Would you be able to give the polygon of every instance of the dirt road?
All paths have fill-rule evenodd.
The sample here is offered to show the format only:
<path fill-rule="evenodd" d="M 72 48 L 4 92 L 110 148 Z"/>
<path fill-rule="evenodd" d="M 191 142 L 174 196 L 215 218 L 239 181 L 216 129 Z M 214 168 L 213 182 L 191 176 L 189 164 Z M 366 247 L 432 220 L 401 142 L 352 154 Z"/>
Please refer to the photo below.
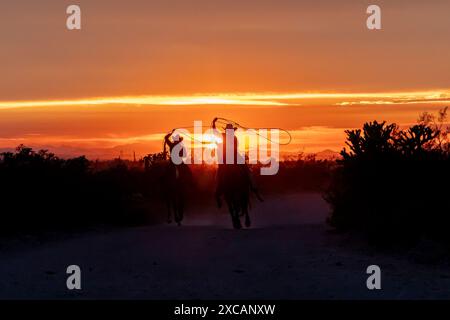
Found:
<path fill-rule="evenodd" d="M 324 222 L 328 209 L 318 194 L 302 194 L 277 197 L 253 208 L 252 215 L 254 223 L 251 229 L 237 231 L 230 228 L 229 218 L 224 209 L 211 208 L 194 216 L 188 211 L 184 226 L 165 225 L 133 228 L 98 233 L 93 232 L 62 240 L 9 248 L 4 245 L 0 251 L 0 299 L 23 298 L 91 299 L 95 298 L 166 299 L 331 299 L 355 298 L 360 299 L 385 298 L 450 298 L 450 268 L 446 266 L 435 267 L 415 264 L 405 256 L 395 257 L 384 254 L 375 254 L 363 246 L 351 244 L 345 237 L 327 232 Z M 366 287 L 366 267 L 372 264 L 378 264 L 382 270 L 382 291 L 369 291 Z M 82 291 L 69 291 L 66 287 L 66 267 L 73 264 L 81 266 L 82 275 Z"/>

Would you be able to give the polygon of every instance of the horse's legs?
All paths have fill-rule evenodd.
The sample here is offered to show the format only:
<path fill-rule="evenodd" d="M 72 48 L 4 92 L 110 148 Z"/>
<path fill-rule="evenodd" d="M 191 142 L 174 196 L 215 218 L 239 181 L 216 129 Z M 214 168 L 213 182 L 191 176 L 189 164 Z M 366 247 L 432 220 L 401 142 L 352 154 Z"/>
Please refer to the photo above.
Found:
<path fill-rule="evenodd" d="M 249 214 L 249 212 L 248 208 L 246 208 L 244 209 L 245 213 L 245 225 L 248 229 L 251 226 L 251 222 Z"/>
<path fill-rule="evenodd" d="M 235 212 L 233 220 L 233 225 L 235 229 L 241 229 L 242 227 L 241 220 L 240 222 L 239 214 L 236 212 Z"/>
<path fill-rule="evenodd" d="M 242 227 L 238 212 L 236 209 L 236 207 L 232 201 L 227 201 L 228 203 L 229 210 L 232 220 L 233 227 L 236 229 L 241 229 Z"/>
<path fill-rule="evenodd" d="M 245 225 L 247 228 L 251 226 L 251 222 L 249 214 L 249 196 L 248 194 L 244 194 L 241 199 L 241 206 L 243 215 L 245 215 Z"/>
<path fill-rule="evenodd" d="M 172 222 L 171 217 L 171 200 L 168 198 L 166 202 L 167 206 L 168 214 L 167 219 L 167 223 L 171 224 L 170 223 Z"/>
<path fill-rule="evenodd" d="M 245 216 L 243 215 L 245 214 L 244 210 L 241 210 L 240 206 L 237 206 L 237 208 L 236 212 L 239 217 Z"/>

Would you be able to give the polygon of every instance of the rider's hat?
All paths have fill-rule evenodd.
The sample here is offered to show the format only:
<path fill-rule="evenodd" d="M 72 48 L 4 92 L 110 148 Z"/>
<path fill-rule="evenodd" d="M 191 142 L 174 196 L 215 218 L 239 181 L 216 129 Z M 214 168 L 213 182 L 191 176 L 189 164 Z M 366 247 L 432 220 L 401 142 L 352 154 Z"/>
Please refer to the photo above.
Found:
<path fill-rule="evenodd" d="M 179 142 L 183 141 L 183 137 L 178 134 L 174 134 L 176 135 L 173 135 L 172 139 L 177 142 Z"/>
<path fill-rule="evenodd" d="M 226 127 L 224 128 L 226 129 L 230 129 L 237 130 L 237 127 L 234 127 L 231 123 L 227 123 Z"/>

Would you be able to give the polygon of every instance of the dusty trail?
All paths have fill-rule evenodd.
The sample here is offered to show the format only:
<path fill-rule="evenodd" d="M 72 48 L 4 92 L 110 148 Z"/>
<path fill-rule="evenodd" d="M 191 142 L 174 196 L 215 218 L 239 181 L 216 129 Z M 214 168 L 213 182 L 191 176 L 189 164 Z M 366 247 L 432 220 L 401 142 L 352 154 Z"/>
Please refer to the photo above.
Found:
<path fill-rule="evenodd" d="M 0 298 L 66 298 L 91 299 L 95 298 L 178 299 L 272 299 L 415 298 L 450 298 L 450 270 L 448 266 L 434 267 L 414 264 L 404 257 L 394 257 L 372 253 L 360 246 L 350 244 L 341 236 L 329 233 L 323 223 L 327 213 L 327 207 L 319 195 L 313 194 L 283 196 L 258 205 L 252 212 L 254 227 L 247 230 L 236 231 L 231 229 L 229 218 L 223 209 L 221 214 L 214 208 L 194 216 L 188 214 L 184 226 L 167 225 L 132 228 L 95 234 L 88 233 L 78 237 L 15 250 L 0 250 Z M 371 264 L 379 264 L 383 271 L 382 290 L 377 292 L 367 290 L 365 269 Z M 72 264 L 78 264 L 82 270 L 82 289 L 79 293 L 66 290 L 66 267 Z"/>

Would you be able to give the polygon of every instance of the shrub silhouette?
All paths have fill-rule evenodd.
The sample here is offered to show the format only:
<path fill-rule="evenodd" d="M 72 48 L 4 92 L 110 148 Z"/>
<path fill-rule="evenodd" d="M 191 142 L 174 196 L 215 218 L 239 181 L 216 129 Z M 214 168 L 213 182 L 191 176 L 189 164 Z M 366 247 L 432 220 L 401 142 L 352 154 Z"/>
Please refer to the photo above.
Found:
<path fill-rule="evenodd" d="M 90 161 L 83 156 L 70 159 L 61 159 L 46 150 L 35 151 L 28 147 L 20 145 L 14 152 L 0 153 L 0 235 L 40 233 L 44 231 L 66 231 L 84 229 L 91 226 L 106 225 L 120 226 L 164 222 L 167 215 L 164 200 L 170 193 L 165 190 L 163 181 L 168 156 L 163 153 L 150 154 L 138 162 L 117 159 L 109 161 Z M 274 176 L 259 176 L 259 166 L 253 167 L 258 185 L 265 196 L 271 193 L 295 191 L 322 191 L 328 183 L 330 175 L 330 168 L 334 165 L 333 161 L 316 160 L 314 156 L 300 155 L 280 163 L 279 174 Z M 187 202 L 188 206 L 215 205 L 214 198 L 216 167 L 207 165 L 195 165 L 191 167 L 194 183 L 188 190 Z"/>
<path fill-rule="evenodd" d="M 123 161 L 117 160 L 107 163 L 106 167 L 99 170 L 95 170 L 95 164 L 88 161 L 84 156 L 65 160 L 59 158 L 45 150 L 35 152 L 30 148 L 20 145 L 14 153 L 9 152 L 0 154 L 0 199 L 1 203 L 0 212 L 0 235 L 15 233 L 30 233 L 48 230 L 66 230 L 101 224 L 120 225 L 138 223 L 147 218 L 149 208 L 139 209 L 145 194 L 149 200 L 155 194 L 152 181 L 148 181 L 148 175 L 142 174 L 142 170 L 136 170 L 127 166 Z"/>
<path fill-rule="evenodd" d="M 364 124 L 363 130 L 346 130 L 348 150 L 344 148 L 341 152 L 342 158 L 333 172 L 330 186 L 325 194 L 325 198 L 333 209 L 328 222 L 339 230 L 361 232 L 367 235 L 371 242 L 382 245 L 399 244 L 412 245 L 423 236 L 432 237 L 441 241 L 450 242 L 450 234 L 448 228 L 450 222 L 448 194 L 450 177 L 450 159 L 448 149 L 447 131 L 443 125 L 435 126 L 425 121 L 401 131 L 397 125 L 374 121 Z M 439 119 L 445 121 L 446 109 L 442 109 Z"/>

